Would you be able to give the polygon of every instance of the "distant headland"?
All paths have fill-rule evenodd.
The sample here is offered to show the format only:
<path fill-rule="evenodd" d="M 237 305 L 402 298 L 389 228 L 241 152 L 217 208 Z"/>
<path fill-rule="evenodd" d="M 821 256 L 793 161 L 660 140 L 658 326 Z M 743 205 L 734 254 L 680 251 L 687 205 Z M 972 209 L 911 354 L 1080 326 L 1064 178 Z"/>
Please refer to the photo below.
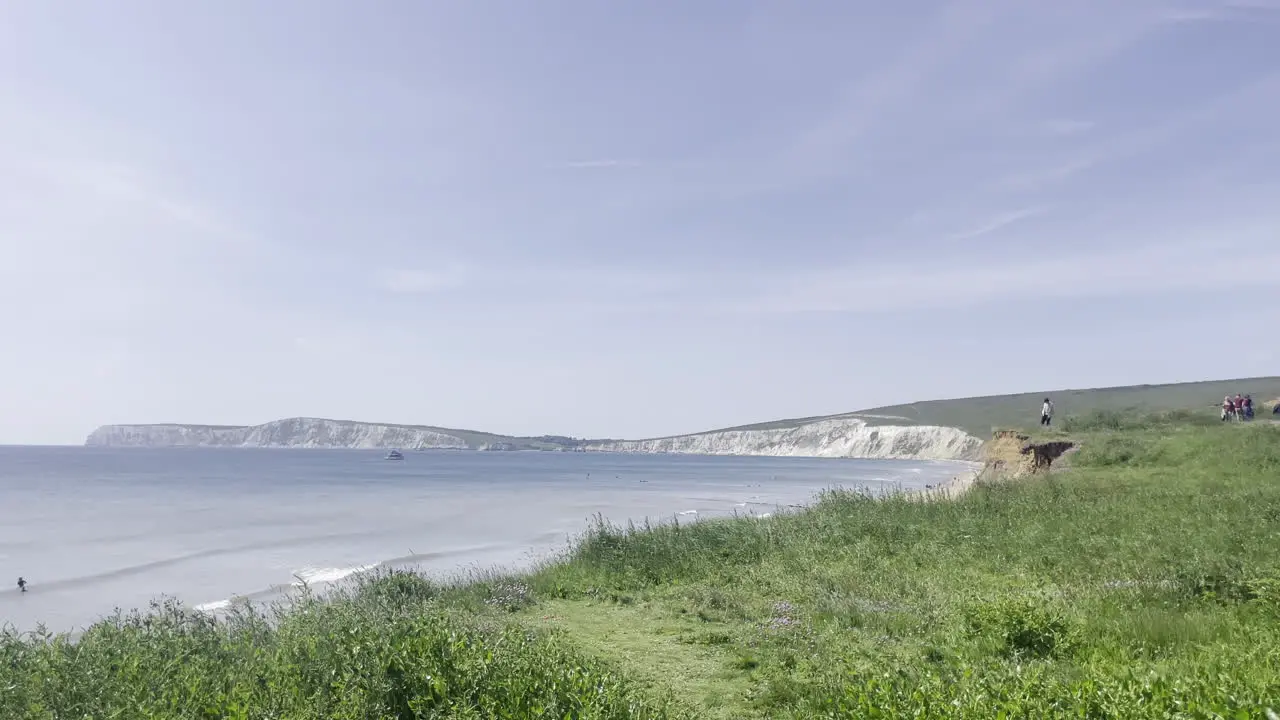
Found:
<path fill-rule="evenodd" d="M 1242 392 L 1268 398 L 1280 396 L 1280 376 L 1230 380 L 1088 389 L 1074 389 L 916 402 L 833 415 L 778 420 L 692 434 L 639 440 L 585 439 L 556 435 L 514 436 L 425 425 L 405 425 L 303 417 L 278 420 L 258 425 L 137 424 L 101 426 L 88 436 L 85 445 L 119 447 L 367 448 L 374 449 L 665 453 L 943 460 L 976 460 L 994 428 L 1020 424 L 1036 414 L 1043 396 L 1053 397 L 1059 416 L 1098 410 L 1149 412 L 1216 404 L 1224 394 Z"/>

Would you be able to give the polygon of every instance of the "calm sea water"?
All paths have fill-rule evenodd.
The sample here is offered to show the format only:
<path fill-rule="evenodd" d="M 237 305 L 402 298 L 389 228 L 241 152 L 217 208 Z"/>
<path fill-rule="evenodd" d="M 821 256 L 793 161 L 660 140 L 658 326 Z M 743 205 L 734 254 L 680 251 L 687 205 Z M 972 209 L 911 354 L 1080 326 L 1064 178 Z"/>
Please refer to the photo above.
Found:
<path fill-rule="evenodd" d="M 43 622 L 54 631 L 79 629 L 116 608 L 136 609 L 163 595 L 215 610 L 230 596 L 267 597 L 303 580 L 318 588 L 371 566 L 407 565 L 447 575 L 470 567 L 517 566 L 564 544 L 587 527 L 595 513 L 615 522 L 703 518 L 742 512 L 761 514 L 810 501 L 817 492 L 830 487 L 913 488 L 945 481 L 965 468 L 957 463 L 814 459 L 517 452 L 409 452 L 403 461 L 388 461 L 381 451 L 219 449 L 136 449 L 0 447 L 0 622 L 24 630 Z M 18 575 L 31 583 L 26 594 L 16 589 Z"/>

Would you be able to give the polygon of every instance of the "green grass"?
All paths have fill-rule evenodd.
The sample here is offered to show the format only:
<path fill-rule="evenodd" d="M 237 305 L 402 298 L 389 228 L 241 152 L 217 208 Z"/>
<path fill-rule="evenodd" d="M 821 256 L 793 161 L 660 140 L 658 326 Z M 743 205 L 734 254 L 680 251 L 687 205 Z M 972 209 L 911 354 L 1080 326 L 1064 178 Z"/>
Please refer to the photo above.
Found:
<path fill-rule="evenodd" d="M 782 419 L 708 431 L 706 433 L 732 431 L 786 429 L 823 420 L 857 418 L 871 425 L 936 425 L 960 428 L 978 437 L 987 437 L 994 428 L 1026 425 L 1037 422 L 1042 401 L 1046 397 L 1052 398 L 1059 418 L 1101 411 L 1136 416 L 1194 408 L 1202 410 L 1216 408 L 1225 394 L 1250 393 L 1258 404 L 1280 398 L 1280 376 L 1228 380 L 1086 389 L 1064 389 L 1003 395 L 925 401 L 879 407 L 839 414 Z"/>
<path fill-rule="evenodd" d="M 390 573 L 368 582 L 354 591 L 326 603 L 304 597 L 268 615 L 242 609 L 225 621 L 215 622 L 172 603 L 97 624 L 78 639 L 4 636 L 0 641 L 0 718 L 312 718 L 316 719 L 552 717 L 557 718 L 667 718 L 663 705 L 641 696 L 600 661 L 585 658 L 560 634 L 537 631 L 491 612 L 466 612 L 475 588 L 442 602 L 442 590 L 412 574 Z"/>
<path fill-rule="evenodd" d="M 1268 401 L 1280 396 L 1280 376 L 1201 382 L 1104 388 L 1042 391 L 1013 395 L 921 402 L 874 409 L 865 412 L 899 415 L 910 418 L 919 423 L 960 427 L 985 438 L 993 427 L 1033 424 L 1037 421 L 1042 400 L 1046 396 L 1053 399 L 1057 415 L 1062 418 L 1099 411 L 1107 411 L 1134 416 L 1188 409 L 1203 410 L 1210 415 L 1219 406 L 1225 394 L 1250 393 L 1257 402 Z"/>
<path fill-rule="evenodd" d="M 1052 397 L 1058 417 L 1101 411 L 1140 415 L 1190 408 L 1212 410 L 1219 405 L 1224 395 L 1238 393 L 1251 394 L 1258 403 L 1280 398 L 1280 376 L 1227 380 L 1104 388 L 1046 390 L 1006 395 L 925 401 L 873 408 L 844 414 L 783 420 L 731 428 L 737 430 L 787 428 L 828 418 L 859 417 L 872 424 L 919 424 L 957 427 L 984 439 L 996 427 L 1019 426 L 1037 422 L 1043 397 Z M 903 420 L 876 418 L 872 415 L 892 416 Z"/>
<path fill-rule="evenodd" d="M 955 501 L 923 503 L 904 497 L 874 500 L 847 493 L 827 493 L 810 511 L 773 517 L 636 528 L 597 525 L 557 561 L 520 578 L 489 578 L 447 589 L 403 573 L 379 577 L 332 603 L 305 600 L 274 618 L 246 613 L 214 625 L 174 608 L 93 627 L 78 643 L 9 637 L 0 640 L 0 717 L 465 718 L 544 717 L 884 718 L 1261 718 L 1280 698 L 1280 425 L 1223 425 L 1209 414 L 1170 412 L 1140 418 L 1103 411 L 1069 421 L 1051 433 L 1081 442 L 1064 473 L 981 485 Z"/>
<path fill-rule="evenodd" d="M 874 501 L 847 494 L 830 494 L 810 512 L 763 522 L 748 520 L 651 529 L 637 533 L 598 527 L 568 563 L 547 569 L 533 580 L 541 595 L 569 599 L 606 616 L 620 603 L 645 607 L 658 624 L 695 613 L 725 642 L 717 642 L 725 668 L 750 657 L 750 691 L 739 700 L 742 716 L 776 717 L 879 716 L 1015 717 L 1165 717 L 1181 711 L 1188 717 L 1260 717 L 1264 701 L 1280 706 L 1280 489 L 1280 430 L 1271 425 L 1226 426 L 1173 414 L 1129 422 L 1129 427 L 1109 432 L 1081 431 L 1083 446 L 1067 472 L 1036 480 L 982 486 L 955 502 Z"/>

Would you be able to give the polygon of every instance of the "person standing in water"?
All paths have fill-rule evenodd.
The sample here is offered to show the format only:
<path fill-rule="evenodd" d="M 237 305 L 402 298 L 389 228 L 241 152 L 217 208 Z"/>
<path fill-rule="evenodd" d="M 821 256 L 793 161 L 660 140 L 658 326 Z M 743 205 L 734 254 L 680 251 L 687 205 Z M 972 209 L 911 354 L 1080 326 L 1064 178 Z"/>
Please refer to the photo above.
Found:
<path fill-rule="evenodd" d="M 26 592 L 27 581 L 22 577 L 20 576 L 17 581 L 17 585 L 21 592 Z"/>
<path fill-rule="evenodd" d="M 1040 423 L 1043 426 L 1050 426 L 1053 412 L 1053 404 L 1050 399 L 1046 397 L 1044 400 L 1042 407 L 1042 413 Z"/>

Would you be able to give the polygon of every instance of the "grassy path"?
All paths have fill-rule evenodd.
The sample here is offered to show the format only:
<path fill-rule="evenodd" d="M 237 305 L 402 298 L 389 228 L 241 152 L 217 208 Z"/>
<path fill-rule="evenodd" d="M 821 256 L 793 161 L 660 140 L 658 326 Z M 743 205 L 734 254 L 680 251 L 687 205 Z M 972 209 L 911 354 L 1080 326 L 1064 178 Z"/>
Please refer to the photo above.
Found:
<path fill-rule="evenodd" d="M 728 634 L 716 628 L 722 623 L 707 622 L 692 614 L 673 612 L 666 605 L 652 603 L 625 605 L 610 603 L 559 600 L 540 604 L 526 617 L 534 626 L 549 627 L 566 632 L 574 643 L 588 654 L 610 662 L 651 693 L 668 697 L 677 705 L 704 718 L 753 718 L 761 716 L 749 704 L 751 664 L 725 651 Z"/>

